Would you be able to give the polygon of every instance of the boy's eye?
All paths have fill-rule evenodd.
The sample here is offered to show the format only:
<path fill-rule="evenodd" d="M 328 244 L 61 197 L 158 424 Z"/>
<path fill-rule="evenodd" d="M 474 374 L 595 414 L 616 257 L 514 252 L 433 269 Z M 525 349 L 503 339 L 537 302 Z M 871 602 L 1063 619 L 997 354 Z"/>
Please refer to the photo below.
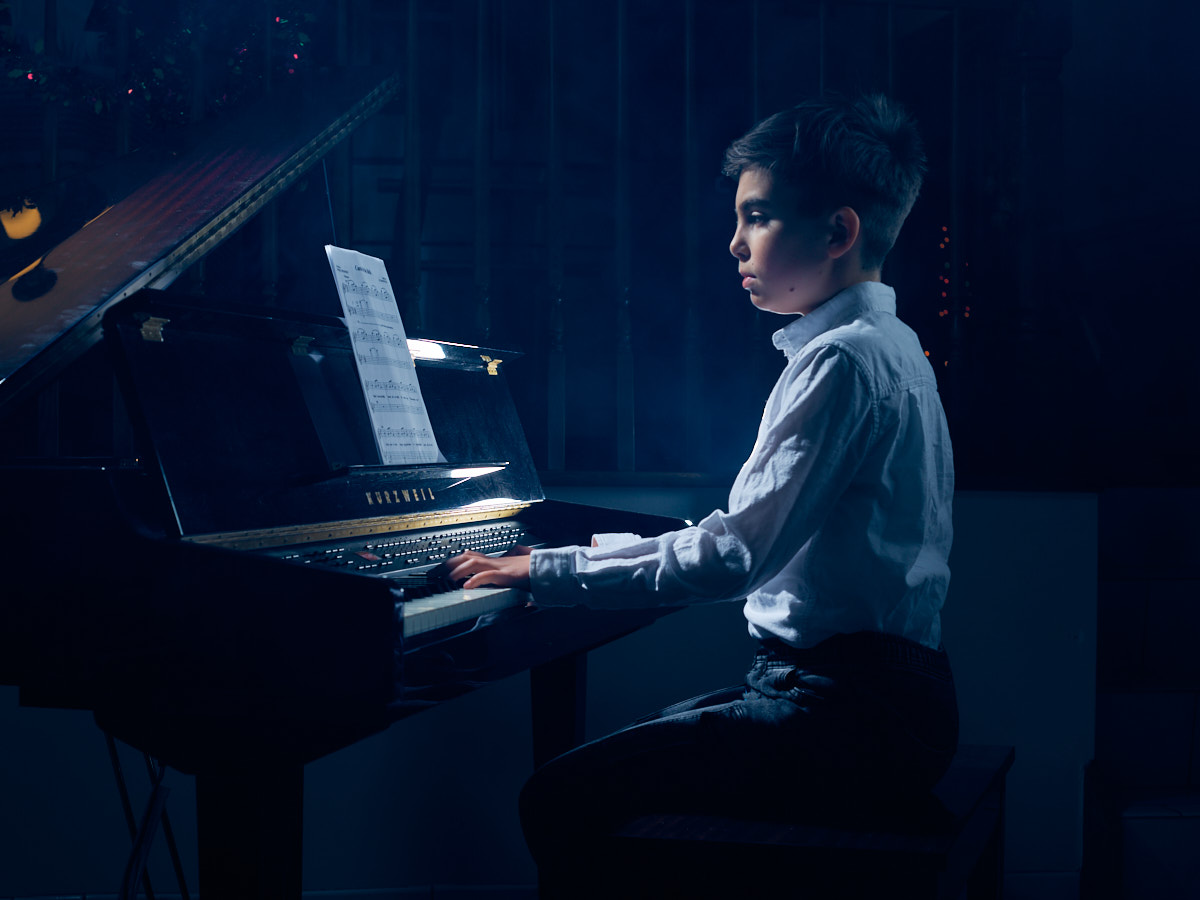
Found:
<path fill-rule="evenodd" d="M 738 222 L 747 226 L 762 226 L 769 222 L 769 215 L 761 211 L 753 211 L 747 210 L 740 213 L 738 218 Z"/>

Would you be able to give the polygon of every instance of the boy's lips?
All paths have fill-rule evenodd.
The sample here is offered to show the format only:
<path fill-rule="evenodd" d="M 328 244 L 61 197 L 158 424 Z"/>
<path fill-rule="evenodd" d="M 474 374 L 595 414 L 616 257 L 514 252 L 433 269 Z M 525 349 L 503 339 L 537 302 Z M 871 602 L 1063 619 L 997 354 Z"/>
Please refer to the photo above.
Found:
<path fill-rule="evenodd" d="M 743 289 L 749 290 L 755 280 L 755 276 L 751 275 L 747 275 L 743 277 L 742 285 Z"/>

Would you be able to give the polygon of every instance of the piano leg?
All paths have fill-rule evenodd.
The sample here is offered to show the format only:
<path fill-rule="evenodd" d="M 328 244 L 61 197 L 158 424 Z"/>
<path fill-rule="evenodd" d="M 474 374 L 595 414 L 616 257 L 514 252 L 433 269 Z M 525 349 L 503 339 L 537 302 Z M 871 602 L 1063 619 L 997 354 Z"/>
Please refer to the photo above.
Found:
<path fill-rule="evenodd" d="M 530 671 L 534 765 L 539 767 L 554 757 L 583 743 L 585 731 L 586 691 L 586 651 L 579 651 L 533 667 Z"/>
<path fill-rule="evenodd" d="M 275 764 L 265 762 L 260 771 L 232 773 L 198 773 L 196 779 L 199 867 L 199 891 L 204 900 L 298 900 L 301 896 L 303 764 L 282 762 Z"/>

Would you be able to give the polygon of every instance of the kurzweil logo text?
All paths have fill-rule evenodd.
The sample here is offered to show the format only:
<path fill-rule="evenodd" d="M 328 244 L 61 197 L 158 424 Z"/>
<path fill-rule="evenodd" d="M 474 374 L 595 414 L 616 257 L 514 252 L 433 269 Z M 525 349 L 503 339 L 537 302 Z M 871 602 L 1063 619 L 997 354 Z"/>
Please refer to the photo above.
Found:
<path fill-rule="evenodd" d="M 433 491 L 427 488 L 414 489 L 374 491 L 364 492 L 368 505 L 374 505 L 395 504 L 431 501 L 435 499 Z"/>

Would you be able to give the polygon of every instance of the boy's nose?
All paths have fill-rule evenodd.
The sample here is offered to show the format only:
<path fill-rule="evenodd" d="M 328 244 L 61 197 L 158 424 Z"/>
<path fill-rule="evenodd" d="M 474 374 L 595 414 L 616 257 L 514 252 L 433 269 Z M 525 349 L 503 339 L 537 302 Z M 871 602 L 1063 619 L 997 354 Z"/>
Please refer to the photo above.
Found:
<path fill-rule="evenodd" d="M 740 261 L 744 262 L 748 259 L 749 255 L 748 249 L 743 241 L 740 233 L 740 229 L 735 231 L 729 246 L 730 253 Z"/>

